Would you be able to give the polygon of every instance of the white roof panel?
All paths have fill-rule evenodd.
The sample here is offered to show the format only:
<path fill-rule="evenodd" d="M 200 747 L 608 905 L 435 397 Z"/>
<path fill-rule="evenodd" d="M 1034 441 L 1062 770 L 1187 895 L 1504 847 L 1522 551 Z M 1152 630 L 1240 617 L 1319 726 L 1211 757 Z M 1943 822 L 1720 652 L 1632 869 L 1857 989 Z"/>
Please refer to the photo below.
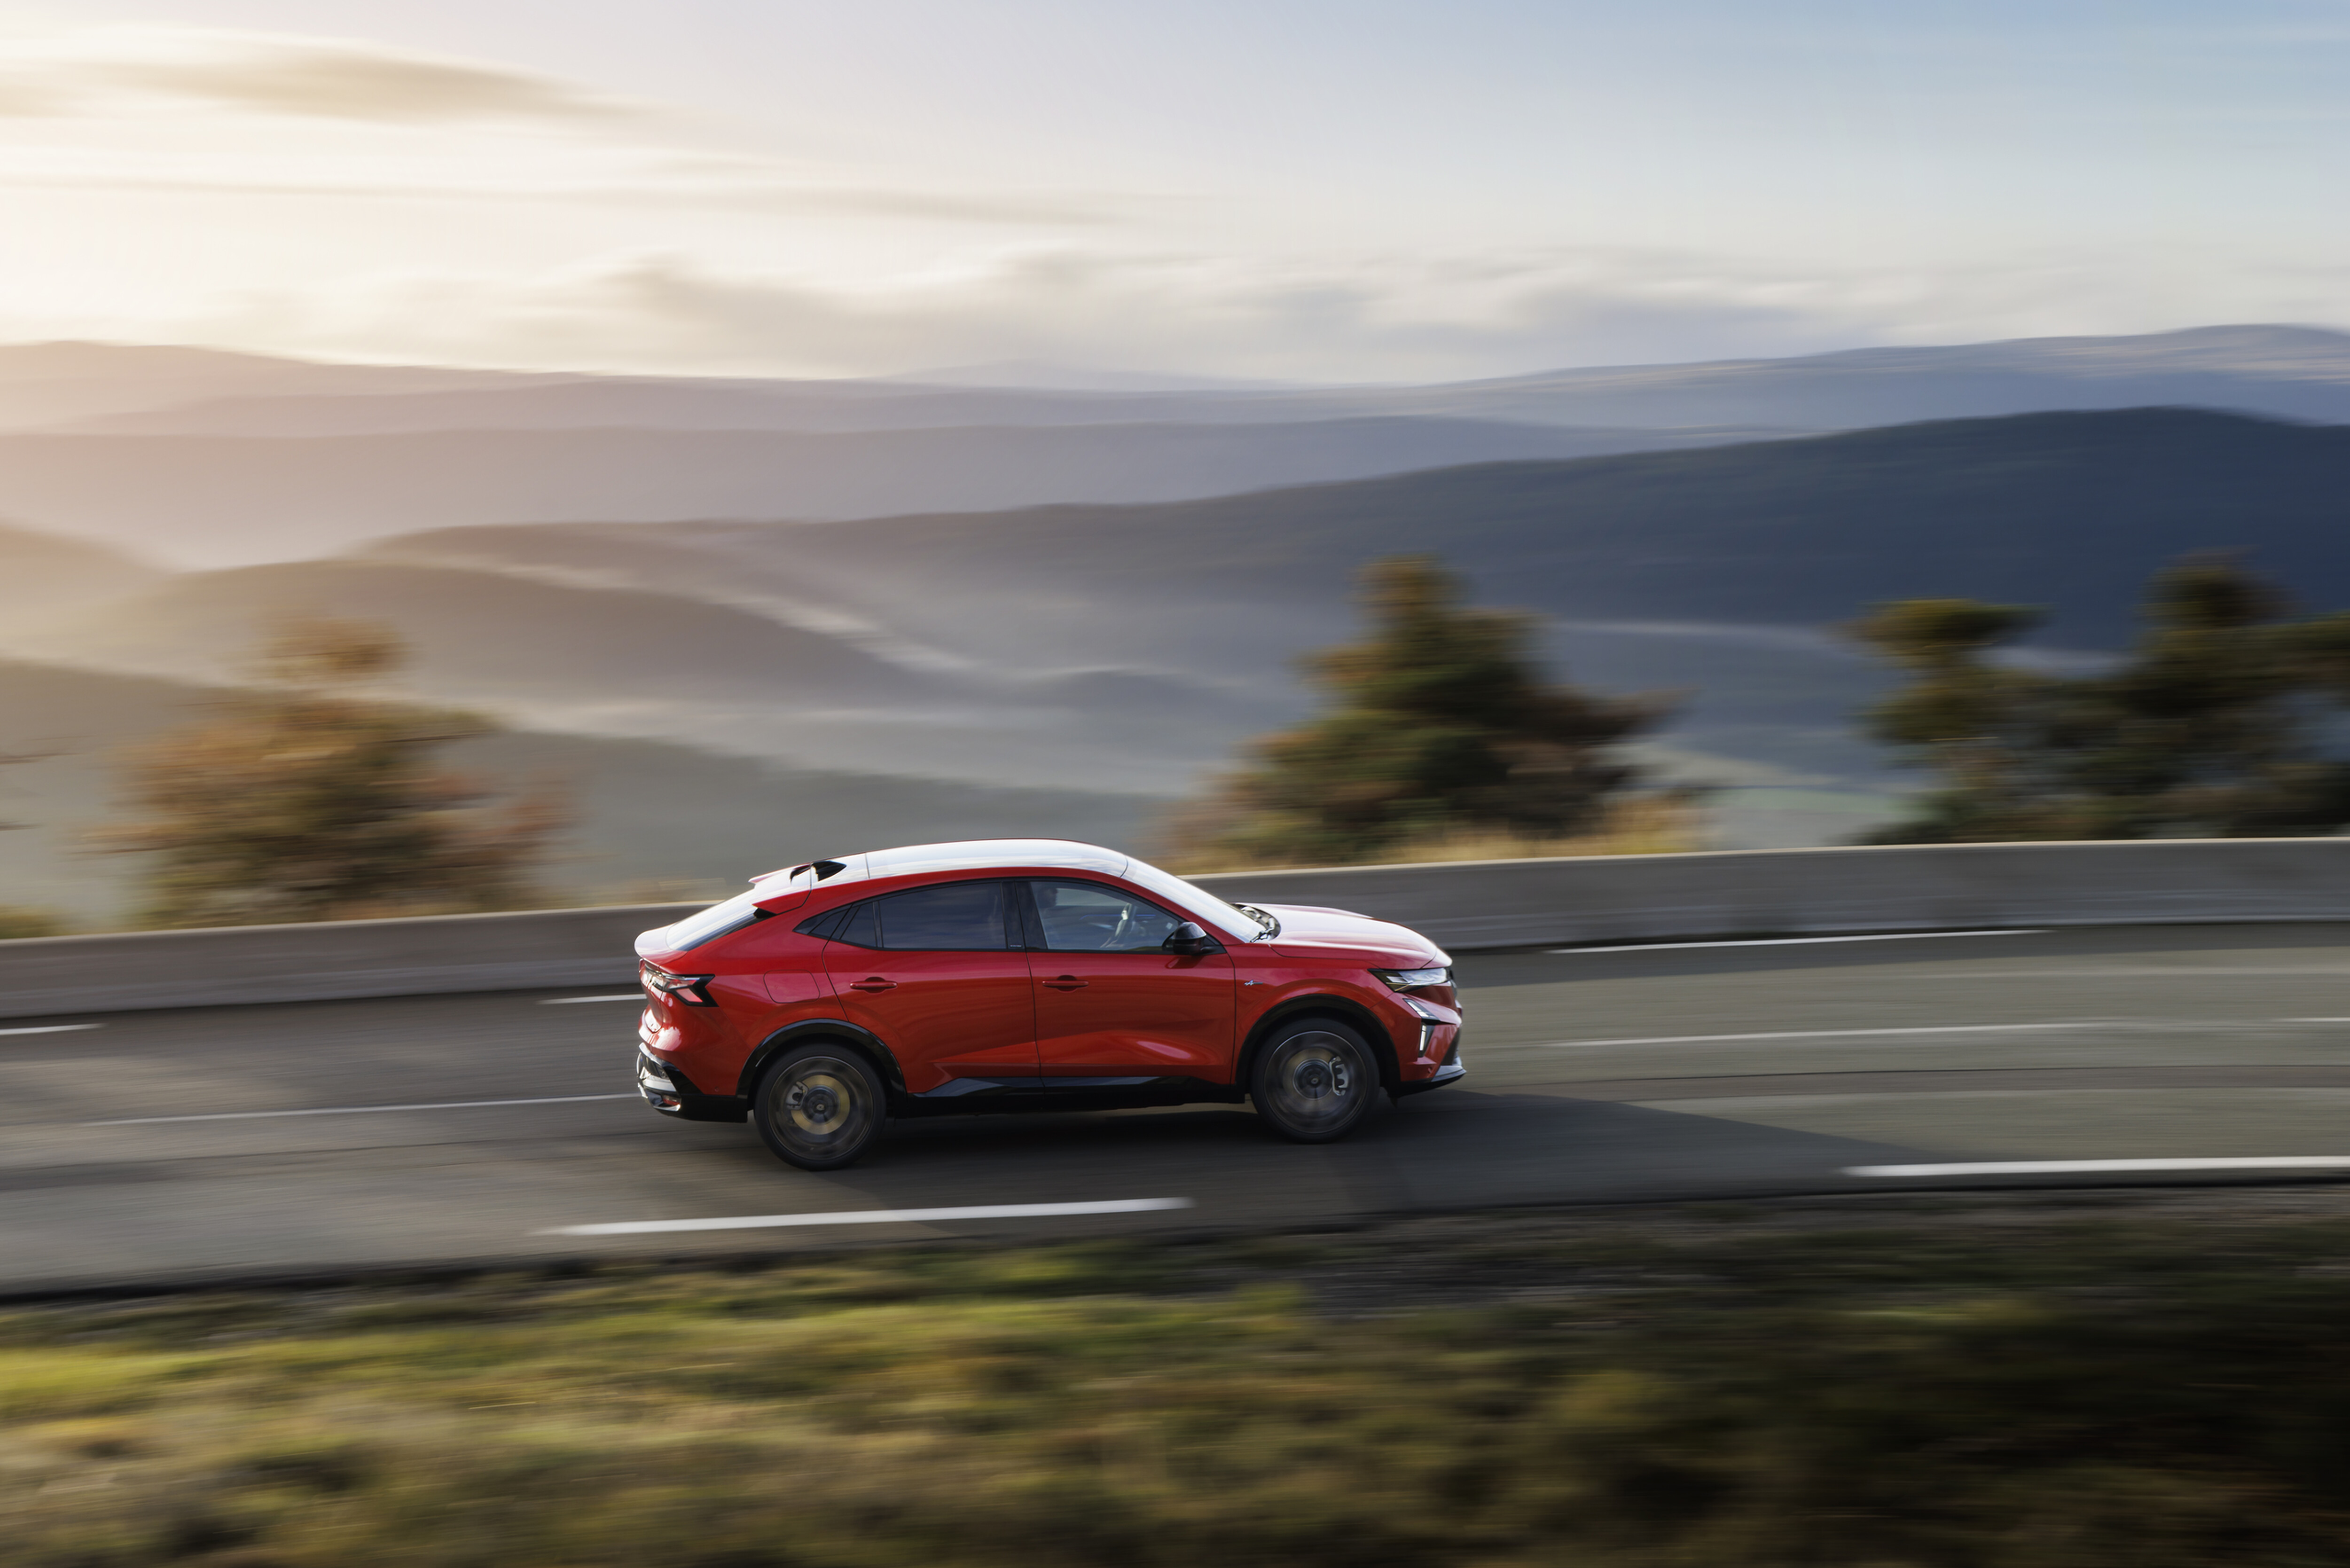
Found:
<path fill-rule="evenodd" d="M 1121 874 L 1129 858 L 1118 852 L 1074 841 L 1052 839 L 1003 839 L 913 846 L 870 852 L 862 857 L 866 877 L 880 877 L 928 872 L 1006 867 L 1036 867 L 1093 871 L 1114 876 Z M 858 857 L 844 857 L 853 865 Z"/>

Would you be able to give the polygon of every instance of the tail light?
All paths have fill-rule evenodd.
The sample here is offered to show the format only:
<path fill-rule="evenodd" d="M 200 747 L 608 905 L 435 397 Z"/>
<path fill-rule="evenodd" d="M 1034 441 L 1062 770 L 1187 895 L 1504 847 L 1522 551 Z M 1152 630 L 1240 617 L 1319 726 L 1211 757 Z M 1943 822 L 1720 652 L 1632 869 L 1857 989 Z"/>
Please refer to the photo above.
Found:
<path fill-rule="evenodd" d="M 687 1006 L 709 1007 L 715 1005 L 706 988 L 712 976 L 676 975 L 647 961 L 640 965 L 640 979 L 648 992 Z"/>

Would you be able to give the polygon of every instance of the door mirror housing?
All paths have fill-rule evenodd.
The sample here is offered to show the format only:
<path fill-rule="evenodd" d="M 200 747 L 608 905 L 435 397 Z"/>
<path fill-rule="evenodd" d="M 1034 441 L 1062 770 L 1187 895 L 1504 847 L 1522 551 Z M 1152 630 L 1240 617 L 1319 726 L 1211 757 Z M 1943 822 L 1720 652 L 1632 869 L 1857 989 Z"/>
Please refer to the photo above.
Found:
<path fill-rule="evenodd" d="M 1164 940 L 1163 947 L 1171 953 L 1186 956 L 1194 956 L 1220 950 L 1213 939 L 1197 922 L 1186 921 L 1176 927 Z"/>

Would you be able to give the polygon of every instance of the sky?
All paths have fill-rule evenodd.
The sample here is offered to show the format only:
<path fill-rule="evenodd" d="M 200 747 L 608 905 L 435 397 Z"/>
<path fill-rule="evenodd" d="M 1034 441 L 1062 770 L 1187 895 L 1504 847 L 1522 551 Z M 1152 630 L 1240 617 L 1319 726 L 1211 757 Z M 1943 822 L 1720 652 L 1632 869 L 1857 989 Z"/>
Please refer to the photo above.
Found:
<path fill-rule="evenodd" d="M 1554 369 L 2265 321 L 2350 327 L 2350 0 L 85 0 L 0 4 L 0 342 L 91 337 L 375 360 L 736 375 L 856 376 L 1017 361 L 1202 377 L 1309 381 L 1437 380 Z"/>

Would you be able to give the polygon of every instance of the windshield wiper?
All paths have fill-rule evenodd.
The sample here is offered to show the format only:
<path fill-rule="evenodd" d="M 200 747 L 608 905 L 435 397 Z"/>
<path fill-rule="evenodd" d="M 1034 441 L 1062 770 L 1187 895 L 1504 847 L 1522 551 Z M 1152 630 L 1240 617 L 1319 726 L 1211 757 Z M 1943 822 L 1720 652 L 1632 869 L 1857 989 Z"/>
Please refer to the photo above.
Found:
<path fill-rule="evenodd" d="M 1259 923 L 1266 938 L 1277 937 L 1282 928 L 1279 919 L 1264 910 L 1253 905 L 1240 904 L 1235 907 Z"/>

